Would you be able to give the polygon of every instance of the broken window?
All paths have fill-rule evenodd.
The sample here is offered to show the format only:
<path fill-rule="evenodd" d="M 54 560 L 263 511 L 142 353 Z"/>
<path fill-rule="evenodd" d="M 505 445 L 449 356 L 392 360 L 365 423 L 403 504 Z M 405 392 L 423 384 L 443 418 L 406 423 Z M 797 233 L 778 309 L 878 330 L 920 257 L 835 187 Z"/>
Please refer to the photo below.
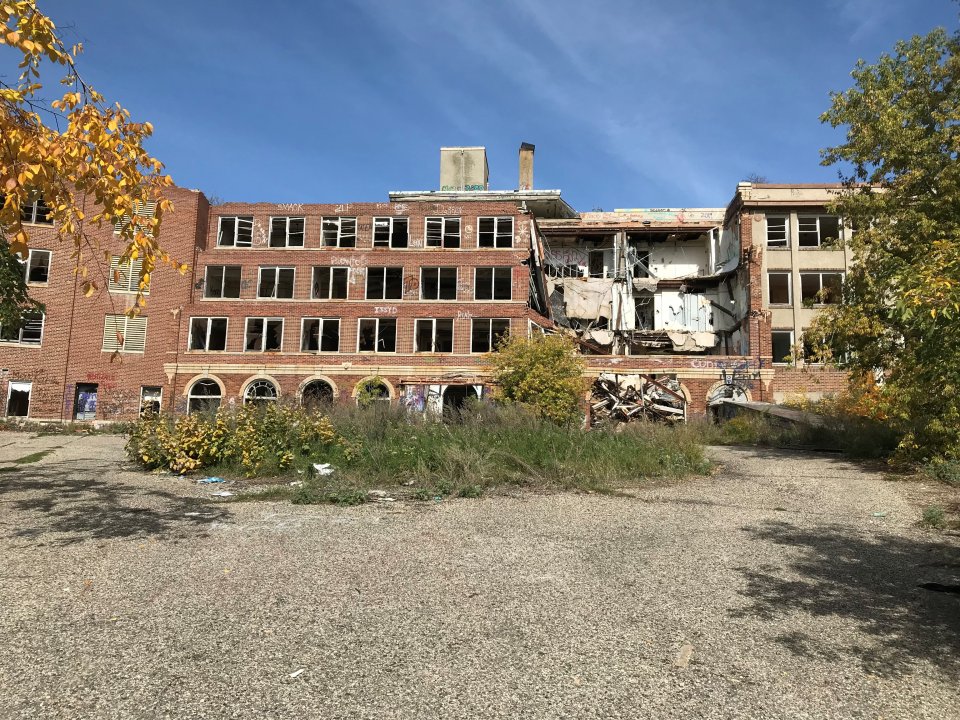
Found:
<path fill-rule="evenodd" d="M 650 278 L 650 250 L 635 250 L 635 260 L 632 274 L 634 278 Z"/>
<path fill-rule="evenodd" d="M 367 272 L 366 287 L 366 299 L 382 300 L 389 299 L 402 299 L 403 289 L 403 267 L 370 267 Z"/>
<path fill-rule="evenodd" d="M 798 226 L 799 246 L 803 248 L 814 248 L 839 240 L 840 234 L 840 227 L 839 218 L 835 216 L 820 215 L 822 216 L 798 216 Z"/>
<path fill-rule="evenodd" d="M 790 273 L 786 272 L 770 272 L 768 275 L 768 290 L 769 304 L 774 305 L 791 305 L 791 290 Z"/>
<path fill-rule="evenodd" d="M 340 340 L 340 320 L 335 318 L 302 318 L 301 347 L 301 352 L 338 352 Z"/>
<path fill-rule="evenodd" d="M 158 386 L 141 386 L 140 407 L 139 413 L 141 416 L 149 414 L 159 414 L 161 410 L 162 388 Z"/>
<path fill-rule="evenodd" d="M 322 219 L 322 242 L 323 246 L 332 247 L 356 247 L 357 225 L 357 217 L 326 217 Z"/>
<path fill-rule="evenodd" d="M 478 222 L 478 248 L 509 248 L 513 246 L 513 217 L 479 217 Z"/>
<path fill-rule="evenodd" d="M 396 351 L 396 319 L 390 318 L 361 318 L 359 322 L 358 339 L 358 352 L 392 353 Z"/>
<path fill-rule="evenodd" d="M 204 293 L 204 298 L 239 298 L 241 287 L 241 266 L 210 265 L 205 268 Z"/>
<path fill-rule="evenodd" d="M 27 283 L 47 283 L 49 279 L 49 274 L 52 252 L 47 250 L 30 249 L 29 251 L 25 269 Z"/>
<path fill-rule="evenodd" d="M 53 221 L 50 208 L 43 199 L 37 199 L 33 201 L 25 203 L 21 205 L 21 221 L 25 223 L 42 224 L 53 224 Z"/>
<path fill-rule="evenodd" d="M 836 272 L 800 272 L 801 286 L 801 299 L 804 304 L 835 304 L 840 302 L 843 278 L 843 274 Z"/>
<path fill-rule="evenodd" d="M 291 267 L 260 267 L 257 298 L 288 299 L 293 298 L 294 290 L 295 270 Z"/>
<path fill-rule="evenodd" d="M 649 330 L 654 329 L 654 298 L 650 295 L 642 295 L 644 296 L 634 298 L 635 322 L 637 330 Z"/>
<path fill-rule="evenodd" d="M 269 247 L 304 247 L 305 217 L 271 217 Z"/>
<path fill-rule="evenodd" d="M 283 318 L 247 318 L 245 338 L 244 351 L 251 352 L 279 352 L 282 348 L 283 326 Z"/>
<path fill-rule="evenodd" d="M 793 350 L 794 338 L 793 331 L 789 330 L 773 330 L 771 334 L 773 363 L 788 363 L 792 361 L 793 357 Z"/>
<path fill-rule="evenodd" d="M 145 341 L 147 318 L 142 316 L 130 317 L 123 315 L 106 315 L 104 321 L 104 329 L 102 351 L 129 353 L 143 353 L 145 349 Z"/>
<path fill-rule="evenodd" d="M 188 392 L 188 414 L 199 412 L 211 412 L 216 411 L 220 404 L 222 396 L 222 392 L 219 384 L 214 380 L 207 378 L 201 378 L 192 384 Z"/>
<path fill-rule="evenodd" d="M 789 246 L 788 237 L 788 217 L 784 215 L 766 215 L 767 234 L 766 243 L 766 248 L 786 248 Z"/>
<path fill-rule="evenodd" d="M 346 299 L 347 295 L 349 268 L 345 267 L 317 266 L 313 268 L 312 291 L 311 298 L 316 299 Z"/>
<path fill-rule="evenodd" d="M 510 324 L 510 319 L 472 319 L 471 352 L 476 353 L 486 353 L 496 350 L 498 344 L 501 339 L 509 336 Z"/>
<path fill-rule="evenodd" d="M 597 278 L 604 278 L 606 270 L 604 259 L 605 251 L 601 250 L 591 250 L 588 254 L 588 272 L 590 277 Z"/>
<path fill-rule="evenodd" d="M 373 217 L 373 247 L 408 248 L 408 232 L 409 222 L 407 218 L 389 217 Z"/>
<path fill-rule="evenodd" d="M 42 313 L 24 313 L 22 323 L 19 328 L 7 325 L 0 325 L 0 342 L 17 343 L 31 345 L 40 345 L 42 341 L 42 337 L 45 317 Z"/>
<path fill-rule="evenodd" d="M 423 267 L 421 271 L 421 300 L 457 300 L 457 268 L 447 267 Z"/>
<path fill-rule="evenodd" d="M 276 401 L 278 397 L 278 390 L 275 384 L 269 380 L 265 379 L 257 379 L 250 383 L 245 390 L 243 396 L 243 400 L 244 404 L 258 404 Z"/>
<path fill-rule="evenodd" d="M 475 300 L 512 300 L 512 269 L 508 267 L 478 267 L 475 271 Z"/>
<path fill-rule="evenodd" d="M 251 247 L 253 236 L 253 216 L 220 216 L 218 222 L 217 245 L 221 247 Z"/>
<path fill-rule="evenodd" d="M 113 256 L 111 262 L 108 283 L 108 291 L 114 293 L 135 293 L 139 291 L 139 286 L 143 270 L 143 260 L 139 259 L 131 261 L 121 262 L 119 256 Z M 149 280 L 142 293 L 149 294 Z"/>
<path fill-rule="evenodd" d="M 426 235 L 425 243 L 427 247 L 460 248 L 461 219 L 457 217 L 427 217 L 425 221 Z"/>
<path fill-rule="evenodd" d="M 188 349 L 206 351 L 225 351 L 228 322 L 226 317 L 193 317 L 190 322 L 190 335 Z"/>
<path fill-rule="evenodd" d="M 453 319 L 417 319 L 415 331 L 415 352 L 426 352 L 449 353 L 453 352 Z"/>

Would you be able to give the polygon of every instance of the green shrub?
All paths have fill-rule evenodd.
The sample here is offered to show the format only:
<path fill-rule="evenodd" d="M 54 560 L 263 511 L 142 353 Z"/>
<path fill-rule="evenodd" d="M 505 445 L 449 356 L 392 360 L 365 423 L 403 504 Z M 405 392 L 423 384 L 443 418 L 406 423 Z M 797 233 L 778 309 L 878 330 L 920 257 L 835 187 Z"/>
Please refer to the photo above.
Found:
<path fill-rule="evenodd" d="M 489 356 L 493 377 L 499 388 L 499 398 L 508 403 L 519 403 L 531 409 L 538 416 L 562 424 L 573 423 L 583 419 L 582 405 L 586 386 L 583 374 L 585 366 L 572 339 L 562 335 L 535 334 L 530 338 L 512 336 L 498 345 L 497 351 Z"/>
<path fill-rule="evenodd" d="M 932 506 L 924 509 L 920 522 L 921 525 L 927 527 L 935 529 L 944 529 L 946 526 L 946 516 L 945 511 L 942 507 L 936 506 Z"/>

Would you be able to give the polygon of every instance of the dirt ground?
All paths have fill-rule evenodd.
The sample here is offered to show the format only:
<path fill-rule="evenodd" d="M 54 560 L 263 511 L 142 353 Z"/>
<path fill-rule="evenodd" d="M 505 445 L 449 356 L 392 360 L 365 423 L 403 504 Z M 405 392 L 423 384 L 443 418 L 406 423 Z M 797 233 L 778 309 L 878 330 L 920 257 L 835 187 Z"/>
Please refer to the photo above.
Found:
<path fill-rule="evenodd" d="M 134 471 L 124 461 L 120 437 L 0 435 L 0 716 L 8 718 L 960 718 L 960 595 L 921 588 L 921 584 L 960 585 L 960 536 L 920 529 L 915 524 L 925 503 L 958 500 L 943 489 L 895 480 L 830 455 L 719 447 L 709 452 L 722 466 L 713 477 L 644 490 L 627 497 L 564 493 L 432 502 L 379 502 L 353 508 L 226 502 L 210 496 L 221 487 Z"/>

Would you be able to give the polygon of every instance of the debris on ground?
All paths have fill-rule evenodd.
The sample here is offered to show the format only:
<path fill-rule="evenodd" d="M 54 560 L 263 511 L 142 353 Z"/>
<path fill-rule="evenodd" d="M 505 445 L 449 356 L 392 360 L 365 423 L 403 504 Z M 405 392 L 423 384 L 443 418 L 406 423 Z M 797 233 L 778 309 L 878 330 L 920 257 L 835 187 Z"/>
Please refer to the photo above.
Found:
<path fill-rule="evenodd" d="M 223 478 L 219 477 L 206 477 L 197 480 L 198 484 L 210 484 L 223 483 L 227 481 Z"/>
<path fill-rule="evenodd" d="M 594 424 L 605 421 L 627 422 L 641 418 L 671 422 L 684 421 L 686 416 L 686 400 L 681 391 L 679 382 L 671 378 L 656 378 L 643 374 L 624 375 L 608 373 L 602 373 L 593 384 L 591 403 L 591 417 Z"/>
<path fill-rule="evenodd" d="M 693 646 L 687 642 L 680 649 L 677 654 L 674 664 L 677 667 L 683 668 L 687 667 L 691 659 L 693 651 Z"/>
<path fill-rule="evenodd" d="M 313 467 L 318 475 L 324 476 L 333 474 L 334 469 L 330 463 L 314 463 Z"/>
<path fill-rule="evenodd" d="M 228 491 L 224 490 L 218 492 L 212 493 L 212 496 L 217 497 L 232 497 L 235 493 Z"/>

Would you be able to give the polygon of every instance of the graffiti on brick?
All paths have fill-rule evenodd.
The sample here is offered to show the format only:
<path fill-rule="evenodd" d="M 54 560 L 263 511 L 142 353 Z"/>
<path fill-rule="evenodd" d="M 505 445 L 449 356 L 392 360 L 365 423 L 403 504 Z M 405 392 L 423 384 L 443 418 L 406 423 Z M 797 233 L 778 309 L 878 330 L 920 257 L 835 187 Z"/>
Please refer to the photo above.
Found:
<path fill-rule="evenodd" d="M 398 315 L 398 310 L 397 306 L 374 306 L 374 313 L 378 315 Z"/>
<path fill-rule="evenodd" d="M 406 275 L 403 279 L 403 294 L 415 296 L 419 294 L 419 278 L 415 275 Z"/>
<path fill-rule="evenodd" d="M 362 258 L 346 256 L 335 256 L 330 259 L 330 264 L 334 266 L 361 268 L 365 267 L 365 260 Z"/>
<path fill-rule="evenodd" d="M 397 203 L 393 205 L 392 211 L 396 215 L 400 215 L 405 214 L 408 210 L 408 204 L 404 203 Z"/>
<path fill-rule="evenodd" d="M 457 311 L 457 319 L 470 319 L 475 316 L 469 311 Z"/>
<path fill-rule="evenodd" d="M 339 204 L 334 207 L 334 212 L 339 215 L 340 214 L 348 213 L 350 209 L 350 204 Z"/>
<path fill-rule="evenodd" d="M 304 212 L 303 205 L 302 203 L 281 203 L 277 205 L 277 211 L 280 212 L 300 213 Z"/>

